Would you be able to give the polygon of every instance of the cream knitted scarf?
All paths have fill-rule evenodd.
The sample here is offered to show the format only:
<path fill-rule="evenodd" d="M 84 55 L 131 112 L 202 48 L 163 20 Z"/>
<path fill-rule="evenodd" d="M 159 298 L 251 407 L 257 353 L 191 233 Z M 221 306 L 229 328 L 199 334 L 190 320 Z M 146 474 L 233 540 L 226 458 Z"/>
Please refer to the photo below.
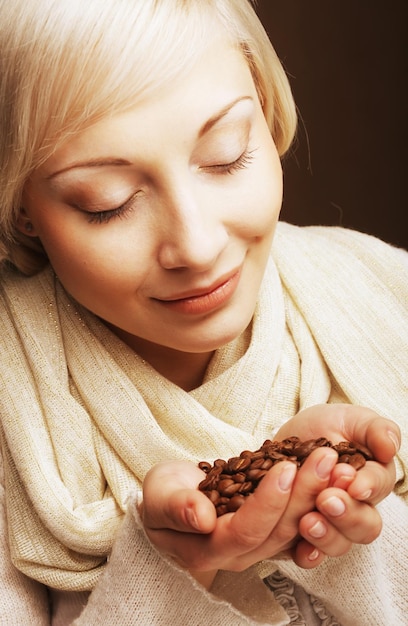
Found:
<path fill-rule="evenodd" d="M 316 403 L 341 400 L 367 405 L 400 422 L 405 432 L 408 401 L 407 343 L 408 264 L 404 253 L 361 234 L 336 229 L 314 228 L 306 230 L 280 223 L 252 324 L 244 335 L 215 354 L 202 386 L 188 394 L 165 379 L 123 344 L 101 322 L 70 299 L 49 269 L 30 279 L 11 275 L 3 279 L 3 301 L 0 312 L 1 370 L 0 410 L 11 552 L 16 566 L 29 576 L 57 589 L 76 590 L 93 589 L 111 548 L 113 536 L 123 516 L 129 493 L 139 486 L 149 468 L 159 460 L 179 458 L 198 460 L 234 455 L 242 449 L 257 447 L 298 409 Z M 406 483 L 400 483 L 400 492 L 407 492 Z M 406 447 L 401 453 L 407 464 Z"/>

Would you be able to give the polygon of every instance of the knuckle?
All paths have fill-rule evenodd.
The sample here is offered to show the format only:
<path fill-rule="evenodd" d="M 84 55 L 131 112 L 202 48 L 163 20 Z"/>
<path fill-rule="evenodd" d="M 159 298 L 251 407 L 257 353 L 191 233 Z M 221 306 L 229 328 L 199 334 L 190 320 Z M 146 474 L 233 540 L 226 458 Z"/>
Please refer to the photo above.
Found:
<path fill-rule="evenodd" d="M 371 525 L 370 529 L 365 532 L 360 543 L 365 544 L 369 544 L 376 540 L 379 536 L 381 532 L 382 528 L 382 521 L 380 517 L 379 519 L 377 519 L 376 523 Z"/>
<path fill-rule="evenodd" d="M 236 549 L 239 553 L 244 553 L 258 546 L 262 542 L 264 538 L 260 536 L 255 532 L 252 532 L 253 529 L 244 529 L 240 528 L 239 532 L 234 532 L 232 539 L 234 545 Z"/>
<path fill-rule="evenodd" d="M 339 557 L 343 556 L 349 552 L 354 542 L 343 539 L 337 542 L 333 542 L 330 544 L 326 544 L 323 546 L 319 546 L 327 556 L 332 557 Z"/>

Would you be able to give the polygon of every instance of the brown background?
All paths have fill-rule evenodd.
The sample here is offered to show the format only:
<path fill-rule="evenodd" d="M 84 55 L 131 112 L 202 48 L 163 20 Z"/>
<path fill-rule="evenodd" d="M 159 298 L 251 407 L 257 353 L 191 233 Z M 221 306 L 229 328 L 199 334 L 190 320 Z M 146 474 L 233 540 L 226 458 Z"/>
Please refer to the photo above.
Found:
<path fill-rule="evenodd" d="M 289 76 L 300 115 L 300 122 L 297 142 L 284 164 L 285 190 L 282 219 L 299 224 L 325 224 L 352 227 L 378 236 L 394 244 L 408 248 L 407 165 L 408 111 L 405 85 L 408 67 L 407 48 L 408 0 L 379 1 L 375 0 L 259 0 L 257 11 Z"/>

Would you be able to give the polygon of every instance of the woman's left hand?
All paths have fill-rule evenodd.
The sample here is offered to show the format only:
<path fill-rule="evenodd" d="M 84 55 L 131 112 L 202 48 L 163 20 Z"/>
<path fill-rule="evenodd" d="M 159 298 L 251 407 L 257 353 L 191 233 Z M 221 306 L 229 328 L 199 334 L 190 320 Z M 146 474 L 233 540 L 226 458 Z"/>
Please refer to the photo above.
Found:
<path fill-rule="evenodd" d="M 278 434 L 279 439 L 295 434 L 303 439 L 316 438 L 322 435 L 336 443 L 342 440 L 356 441 L 370 449 L 377 461 L 368 461 L 364 467 L 357 471 L 345 463 L 337 464 L 333 470 L 330 485 L 316 497 L 316 510 L 303 516 L 299 524 L 299 531 L 302 538 L 293 550 L 293 557 L 297 564 L 306 568 L 315 567 L 326 555 L 337 556 L 348 551 L 353 543 L 369 543 L 376 539 L 381 532 L 382 524 L 381 518 L 375 506 L 392 492 L 395 482 L 395 467 L 393 459 L 400 445 L 400 434 L 398 426 L 393 422 L 380 416 L 372 410 L 362 407 L 339 404 L 313 406 L 299 413 L 285 424 Z"/>

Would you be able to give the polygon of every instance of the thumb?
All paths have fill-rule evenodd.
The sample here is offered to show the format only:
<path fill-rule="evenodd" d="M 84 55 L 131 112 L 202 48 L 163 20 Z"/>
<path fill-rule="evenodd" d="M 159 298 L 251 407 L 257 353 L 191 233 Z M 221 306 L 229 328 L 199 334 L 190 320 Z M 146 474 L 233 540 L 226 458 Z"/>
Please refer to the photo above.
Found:
<path fill-rule="evenodd" d="M 196 532 L 207 533 L 212 531 L 216 522 L 216 514 L 214 506 L 206 496 L 197 489 L 198 485 L 205 475 L 197 466 L 192 463 L 184 461 L 173 461 L 158 464 L 151 469 L 146 476 L 143 486 L 143 503 L 141 507 L 141 515 L 143 523 L 146 529 L 170 529 L 182 532 Z"/>

